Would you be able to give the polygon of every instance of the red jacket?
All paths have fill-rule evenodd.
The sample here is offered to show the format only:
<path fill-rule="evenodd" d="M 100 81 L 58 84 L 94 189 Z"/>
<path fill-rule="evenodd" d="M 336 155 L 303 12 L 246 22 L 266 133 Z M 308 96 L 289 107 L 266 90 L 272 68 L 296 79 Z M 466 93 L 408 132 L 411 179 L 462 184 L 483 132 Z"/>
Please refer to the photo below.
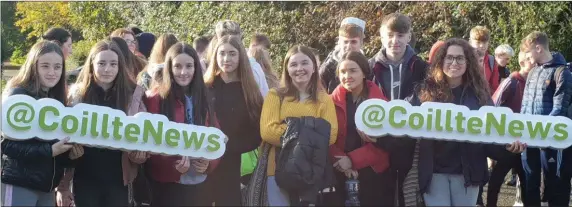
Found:
<path fill-rule="evenodd" d="M 182 174 L 175 169 L 176 161 L 181 160 L 181 156 L 171 156 L 157 155 L 153 154 L 147 161 L 147 169 L 152 179 L 159 182 L 168 183 L 177 183 L 180 179 L 181 175 Z M 158 114 L 160 113 L 160 101 L 161 97 L 156 93 L 148 91 L 146 94 L 145 103 L 147 107 L 147 110 L 149 113 Z M 185 117 L 185 107 L 182 102 L 178 101 L 177 103 L 173 104 L 175 108 L 174 121 L 178 123 L 184 123 Z M 219 162 L 218 158 L 217 160 L 211 160 L 208 167 L 207 172 L 208 173 L 212 172 L 215 169 Z M 217 123 L 215 127 L 219 128 Z M 207 118 L 207 124 L 208 122 L 208 116 Z"/>
<path fill-rule="evenodd" d="M 491 95 L 495 92 L 498 87 L 500 83 L 499 73 L 498 69 L 498 65 L 495 60 L 492 60 L 494 64 L 493 65 L 493 69 L 491 70 L 489 62 L 489 58 L 491 57 L 495 58 L 494 57 L 489 55 L 485 55 L 484 62 L 484 70 L 485 78 L 489 85 L 491 91 Z"/>
<path fill-rule="evenodd" d="M 389 154 L 377 147 L 372 143 L 362 141 L 362 146 L 355 150 L 346 154 L 344 151 L 347 131 L 346 102 L 346 96 L 347 90 L 340 85 L 332 92 L 331 96 L 335 104 L 338 123 L 338 134 L 336 143 L 330 146 L 330 155 L 334 161 L 335 156 L 348 156 L 351 160 L 353 169 L 358 170 L 367 167 L 371 167 L 376 173 L 380 173 L 386 170 L 389 166 Z M 367 81 L 366 86 L 369 90 L 369 94 L 368 99 L 375 98 L 387 100 L 382 91 L 371 81 Z"/>
<path fill-rule="evenodd" d="M 523 96 L 526 83 L 526 79 L 518 72 L 513 72 L 510 76 L 501 83 L 499 87 L 493 95 L 492 99 L 496 106 L 508 107 L 511 108 L 514 113 L 520 113 L 522 105 Z"/>

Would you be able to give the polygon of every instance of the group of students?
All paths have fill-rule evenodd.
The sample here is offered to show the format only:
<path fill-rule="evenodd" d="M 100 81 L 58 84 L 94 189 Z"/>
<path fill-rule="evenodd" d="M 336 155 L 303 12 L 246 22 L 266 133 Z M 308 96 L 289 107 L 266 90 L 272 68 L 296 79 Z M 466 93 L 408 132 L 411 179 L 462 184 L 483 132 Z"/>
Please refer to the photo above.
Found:
<path fill-rule="evenodd" d="M 405 14 L 394 13 L 385 16 L 379 30 L 383 48 L 370 60 L 361 51 L 366 27 L 365 21 L 352 17 L 344 19 L 339 30 L 338 44 L 321 65 L 313 49 L 302 45 L 291 47 L 283 59 L 281 82 L 271 68 L 270 41 L 264 35 L 254 35 L 248 48 L 243 45 L 243 33 L 238 23 L 227 20 L 216 23 L 214 37 L 198 39 L 193 46 L 178 40 L 173 34 L 164 34 L 157 38 L 152 34 L 120 28 L 92 47 L 84 65 L 71 73 L 78 74 L 76 82 L 68 87 L 65 60 L 71 53 L 71 35 L 63 29 L 51 28 L 31 49 L 18 75 L 9 81 L 2 96 L 24 94 L 37 98 L 53 98 L 70 107 L 80 103 L 94 104 L 124 111 L 128 115 L 144 112 L 165 115 L 170 121 L 220 128 L 227 138 L 225 155 L 215 160 L 209 160 L 103 148 L 67 143 L 69 139 L 49 141 L 33 138 L 21 142 L 2 137 L 2 201 L 4 206 L 38 206 L 47 205 L 70 206 L 119 206 L 148 204 L 156 206 L 240 206 L 248 196 L 262 196 L 265 204 L 272 206 L 305 205 L 342 206 L 346 200 L 345 181 L 349 179 L 360 180 L 359 201 L 363 206 L 477 206 L 479 187 L 488 182 L 487 157 L 497 160 L 503 178 L 510 168 L 523 169 L 520 179 L 524 205 L 540 206 L 541 159 L 544 167 L 545 193 L 551 205 L 568 205 L 570 191 L 569 152 L 530 148 L 518 141 L 506 146 L 488 144 L 430 140 L 388 136 L 372 138 L 356 128 L 354 115 L 359 104 L 368 99 L 405 100 L 416 106 L 428 101 L 458 104 L 476 110 L 485 105 L 510 107 L 515 112 L 538 115 L 563 116 L 568 110 L 572 93 L 572 79 L 569 70 L 558 70 L 565 62 L 560 54 L 550 54 L 546 33 L 534 32 L 523 39 L 519 56 L 521 71 L 508 74 L 503 70 L 512 52 L 499 52 L 496 57 L 487 55 L 490 34 L 485 27 L 474 27 L 469 41 L 453 38 L 434 44 L 427 63 L 410 47 L 412 22 Z M 305 200 L 280 186 L 276 179 L 277 159 L 282 145 L 281 138 L 287 131 L 289 118 L 313 117 L 325 120 L 330 124 L 328 155 L 335 182 L 315 195 L 321 197 Z M 241 176 L 241 155 L 257 151 L 258 167 L 263 166 L 264 186 L 253 193 L 243 193 L 253 183 Z M 489 187 L 488 206 L 493 206 L 491 194 L 496 192 Z M 267 151 L 255 150 L 268 147 Z"/>

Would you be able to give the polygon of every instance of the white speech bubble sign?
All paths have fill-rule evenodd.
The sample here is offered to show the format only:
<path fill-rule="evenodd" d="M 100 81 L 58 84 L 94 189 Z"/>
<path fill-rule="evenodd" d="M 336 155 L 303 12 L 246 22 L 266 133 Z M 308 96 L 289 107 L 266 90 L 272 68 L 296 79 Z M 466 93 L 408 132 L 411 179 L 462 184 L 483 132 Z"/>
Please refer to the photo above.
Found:
<path fill-rule="evenodd" d="M 72 107 L 65 107 L 57 100 L 46 98 L 37 100 L 27 95 L 12 95 L 2 100 L 2 132 L 8 139 L 19 140 L 25 140 L 35 137 L 46 140 L 62 139 L 70 136 L 70 142 L 92 146 L 124 150 L 136 150 L 168 155 L 178 155 L 211 160 L 219 158 L 224 154 L 226 148 L 225 141 L 226 135 L 218 128 L 171 122 L 166 116 L 144 112 L 138 113 L 133 116 L 127 116 L 123 111 L 101 106 L 80 103 Z"/>
<path fill-rule="evenodd" d="M 502 107 L 484 106 L 477 110 L 470 110 L 465 106 L 448 103 L 425 102 L 420 106 L 414 106 L 403 100 L 394 100 L 389 102 L 379 99 L 369 99 L 360 104 L 356 111 L 355 120 L 357 128 L 372 137 L 380 137 L 385 135 L 402 136 L 407 136 L 415 138 L 425 138 L 443 140 L 452 140 L 464 142 L 472 142 L 502 144 L 508 144 L 519 141 L 533 147 L 545 147 L 559 149 L 563 149 L 572 145 L 572 139 L 568 136 L 572 129 L 572 120 L 561 116 L 526 115 L 512 112 L 510 108 Z"/>

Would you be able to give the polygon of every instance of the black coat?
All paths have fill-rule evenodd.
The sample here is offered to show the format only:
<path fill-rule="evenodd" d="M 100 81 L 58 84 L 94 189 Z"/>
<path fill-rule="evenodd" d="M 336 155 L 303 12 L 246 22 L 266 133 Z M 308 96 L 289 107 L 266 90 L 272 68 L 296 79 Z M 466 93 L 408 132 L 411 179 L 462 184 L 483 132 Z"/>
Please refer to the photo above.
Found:
<path fill-rule="evenodd" d="M 46 192 L 51 192 L 57 187 L 63 175 L 64 168 L 71 167 L 72 162 L 69 158 L 69 151 L 54 157 L 52 155 L 52 146 L 58 140 L 50 140 L 50 141 L 34 138 L 22 141 L 16 141 L 2 138 L 1 147 L 3 159 L 1 178 L 2 183 L 9 184 L 39 191 Z M 19 94 L 28 95 L 38 99 L 46 96 L 30 94 L 26 89 L 20 88 L 14 88 L 8 92 L 7 96 Z"/>

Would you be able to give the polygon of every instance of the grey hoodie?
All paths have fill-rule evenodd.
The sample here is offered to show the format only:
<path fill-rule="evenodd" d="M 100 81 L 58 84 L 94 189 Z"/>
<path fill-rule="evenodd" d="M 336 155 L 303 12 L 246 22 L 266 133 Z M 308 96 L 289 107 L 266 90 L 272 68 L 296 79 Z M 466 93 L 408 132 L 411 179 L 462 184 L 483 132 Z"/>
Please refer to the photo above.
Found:
<path fill-rule="evenodd" d="M 406 98 L 402 94 L 401 90 L 402 82 L 408 74 L 404 74 L 409 72 L 409 63 L 412 57 L 416 56 L 414 49 L 408 45 L 407 46 L 404 56 L 401 61 L 397 62 L 393 62 L 387 58 L 386 49 L 382 48 L 370 61 L 371 67 L 374 68 L 375 63 L 380 63 L 389 70 L 385 71 L 373 71 L 374 75 L 380 72 L 384 73 L 381 76 L 383 80 L 378 80 L 378 85 L 380 85 L 380 88 L 385 89 L 384 92 L 387 97 L 391 100 L 398 99 L 402 99 Z M 410 83 L 404 83 L 407 84 L 412 84 Z M 387 75 L 385 74 L 387 71 Z"/>

